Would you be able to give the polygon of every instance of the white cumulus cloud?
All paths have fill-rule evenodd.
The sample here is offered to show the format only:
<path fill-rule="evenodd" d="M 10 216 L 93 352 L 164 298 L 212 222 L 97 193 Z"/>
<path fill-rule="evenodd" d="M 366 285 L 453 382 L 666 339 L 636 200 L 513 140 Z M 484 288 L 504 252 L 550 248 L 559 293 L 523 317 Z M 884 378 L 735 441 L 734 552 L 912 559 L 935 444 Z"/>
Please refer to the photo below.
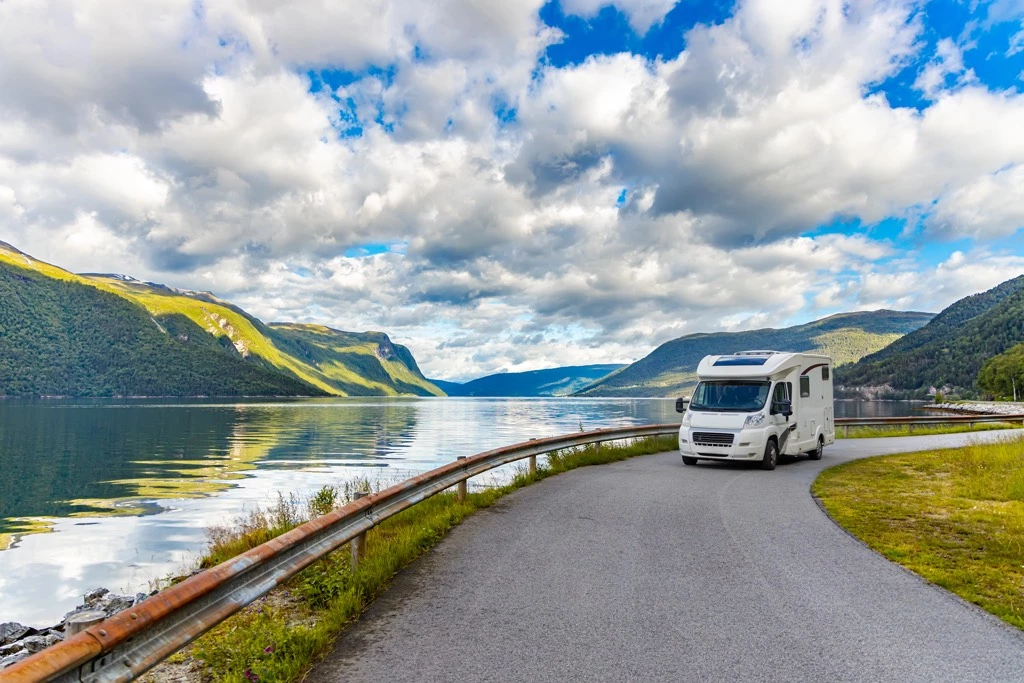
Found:
<path fill-rule="evenodd" d="M 598 55 L 567 66 L 551 62 L 544 50 L 565 37 L 540 19 L 540 0 L 423 2 L 384 0 L 363 3 L 157 0 L 127 4 L 101 0 L 5 1 L 0 11 L 0 238 L 48 260 L 80 270 L 119 271 L 180 286 L 212 290 L 268 320 L 311 321 L 346 329 L 382 329 L 411 346 L 429 375 L 457 377 L 570 363 L 627 361 L 680 334 L 780 323 L 852 308 L 895 307 L 936 308 L 1023 268 L 1018 257 L 987 249 L 985 241 L 1019 234 L 1024 202 L 1024 96 L 983 86 L 963 66 L 964 45 L 947 39 L 928 55 L 919 4 L 912 0 L 742 0 L 722 23 L 690 28 L 679 56 Z M 877 87 L 912 66 L 926 99 L 919 108 L 894 106 Z M 676 6 L 669 0 L 612 1 L 642 35 Z M 979 243 L 939 266 L 924 266 L 915 239 L 968 238 Z M 871 227 L 880 220 L 923 217 L 908 237 L 883 239 Z M 592 18 L 606 2 L 570 0 L 562 10 Z M 865 226 L 845 235 L 817 228 L 834 222 Z"/>

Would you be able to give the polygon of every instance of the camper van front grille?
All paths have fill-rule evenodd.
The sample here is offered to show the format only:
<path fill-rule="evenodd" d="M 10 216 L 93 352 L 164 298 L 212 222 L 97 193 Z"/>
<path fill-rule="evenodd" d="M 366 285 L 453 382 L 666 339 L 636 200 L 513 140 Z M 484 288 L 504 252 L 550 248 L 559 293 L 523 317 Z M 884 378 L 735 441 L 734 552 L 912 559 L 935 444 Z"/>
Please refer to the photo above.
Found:
<path fill-rule="evenodd" d="M 732 447 L 734 439 L 734 434 L 728 433 L 694 432 L 692 436 L 693 443 L 698 446 L 725 447 Z"/>

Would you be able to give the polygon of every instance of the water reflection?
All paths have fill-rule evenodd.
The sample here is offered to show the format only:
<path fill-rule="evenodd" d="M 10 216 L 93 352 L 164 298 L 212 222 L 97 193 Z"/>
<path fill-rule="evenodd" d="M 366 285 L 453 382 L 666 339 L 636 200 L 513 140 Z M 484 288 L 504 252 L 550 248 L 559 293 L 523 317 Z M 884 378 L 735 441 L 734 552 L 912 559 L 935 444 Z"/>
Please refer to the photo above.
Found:
<path fill-rule="evenodd" d="M 0 547 L 11 546 L 0 554 L 0 619 L 41 624 L 58 619 L 86 590 L 99 584 L 120 591 L 145 590 L 150 581 L 183 568 L 205 544 L 204 528 L 236 517 L 257 504 L 265 504 L 278 491 L 304 493 L 358 474 L 394 481 L 465 455 L 531 438 L 599 427 L 678 420 L 671 401 L 646 400 L 486 399 L 330 399 L 220 403 L 213 401 L 0 401 Z"/>
<path fill-rule="evenodd" d="M 392 482 L 469 454 L 525 440 L 586 429 L 634 424 L 678 422 L 673 401 L 634 399 L 387 399 L 383 398 L 232 402 L 202 401 L 0 401 L 0 548 L 12 547 L 0 553 L 0 622 L 13 620 L 42 625 L 59 619 L 86 590 L 100 585 L 126 593 L 147 589 L 150 582 L 186 567 L 205 544 L 205 528 L 232 520 L 254 506 L 267 504 L 278 492 L 306 494 L 324 485 L 360 475 Z M 837 402 L 837 414 L 911 414 L 912 404 Z"/>
<path fill-rule="evenodd" d="M 917 415 L 926 415 L 929 402 L 919 401 L 873 401 L 851 400 L 836 400 L 835 405 L 835 417 L 901 417 Z"/>

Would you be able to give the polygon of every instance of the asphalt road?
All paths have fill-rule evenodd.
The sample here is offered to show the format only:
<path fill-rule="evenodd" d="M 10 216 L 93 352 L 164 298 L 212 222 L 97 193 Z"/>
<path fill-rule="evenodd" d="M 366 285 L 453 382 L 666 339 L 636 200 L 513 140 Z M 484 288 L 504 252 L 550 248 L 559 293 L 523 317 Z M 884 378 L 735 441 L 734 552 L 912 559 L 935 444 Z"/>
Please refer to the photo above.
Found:
<path fill-rule="evenodd" d="M 1002 437 L 998 432 L 981 434 L 842 441 L 826 449 L 824 460 L 783 463 L 773 472 L 714 462 L 684 468 L 677 453 L 664 453 L 563 474 L 524 489 L 470 518 L 395 581 L 307 679 L 312 683 L 344 681 L 462 680 L 467 681 L 657 680 L 672 681 L 1024 681 L 1024 638 L 1021 633 L 879 556 L 843 532 L 817 507 L 808 490 L 819 470 L 849 459 Z"/>

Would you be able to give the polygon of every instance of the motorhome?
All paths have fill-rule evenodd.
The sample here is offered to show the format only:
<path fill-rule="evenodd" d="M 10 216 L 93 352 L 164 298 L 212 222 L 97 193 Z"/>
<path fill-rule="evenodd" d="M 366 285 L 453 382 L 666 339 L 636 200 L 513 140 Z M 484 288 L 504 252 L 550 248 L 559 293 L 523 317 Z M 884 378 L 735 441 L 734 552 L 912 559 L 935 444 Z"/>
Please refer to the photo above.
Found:
<path fill-rule="evenodd" d="M 697 366 L 698 383 L 687 404 L 685 398 L 677 401 L 677 411 L 684 413 L 679 433 L 679 446 L 684 465 L 694 465 L 703 460 L 759 461 L 763 469 L 774 469 L 780 457 L 806 454 L 812 459 L 821 459 L 824 446 L 835 443 L 832 362 L 827 355 L 770 351 L 745 351 L 727 355 L 707 355 Z"/>

